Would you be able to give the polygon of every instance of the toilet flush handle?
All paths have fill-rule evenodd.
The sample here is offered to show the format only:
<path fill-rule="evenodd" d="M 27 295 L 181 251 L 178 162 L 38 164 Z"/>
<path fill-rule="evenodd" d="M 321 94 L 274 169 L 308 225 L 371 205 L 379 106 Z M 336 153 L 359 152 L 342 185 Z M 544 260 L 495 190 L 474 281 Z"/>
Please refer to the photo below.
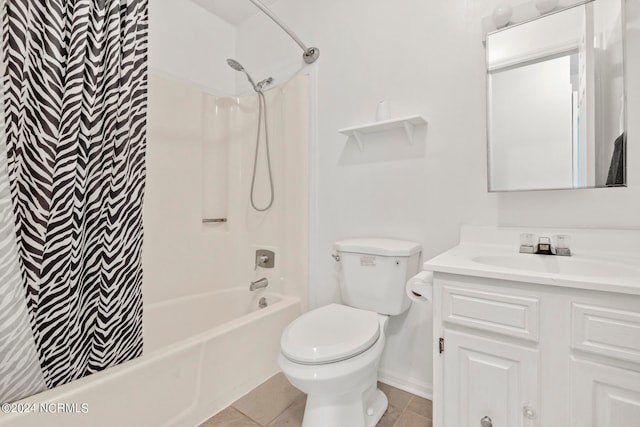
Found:
<path fill-rule="evenodd" d="M 338 262 L 340 261 L 340 257 L 338 253 L 330 255 L 332 256 L 332 259 L 333 257 L 335 261 Z"/>

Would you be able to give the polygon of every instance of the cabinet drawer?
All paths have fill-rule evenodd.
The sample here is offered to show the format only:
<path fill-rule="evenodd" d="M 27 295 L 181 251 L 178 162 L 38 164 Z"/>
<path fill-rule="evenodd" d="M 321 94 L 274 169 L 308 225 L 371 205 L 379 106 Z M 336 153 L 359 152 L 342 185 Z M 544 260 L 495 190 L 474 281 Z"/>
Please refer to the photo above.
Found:
<path fill-rule="evenodd" d="M 443 289 L 443 319 L 447 322 L 533 341 L 539 341 L 539 298 L 508 295 L 486 291 L 482 291 L 460 288 L 455 286 L 445 285 Z"/>
<path fill-rule="evenodd" d="M 633 362 L 640 363 L 640 312 L 598 306 L 572 303 L 572 348 L 587 352 Z"/>

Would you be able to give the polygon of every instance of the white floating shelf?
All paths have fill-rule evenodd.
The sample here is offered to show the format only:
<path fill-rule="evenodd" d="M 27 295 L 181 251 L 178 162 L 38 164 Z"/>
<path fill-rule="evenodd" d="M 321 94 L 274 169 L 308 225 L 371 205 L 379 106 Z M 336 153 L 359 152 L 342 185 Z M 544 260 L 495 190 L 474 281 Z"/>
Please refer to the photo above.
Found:
<path fill-rule="evenodd" d="M 414 144 L 414 127 L 422 125 L 426 125 L 427 121 L 422 116 L 416 115 L 369 123 L 367 124 L 340 129 L 339 132 L 355 139 L 356 140 L 361 151 L 364 151 L 364 135 L 372 133 L 381 132 L 402 128 L 405 130 L 406 136 L 410 144 Z"/>

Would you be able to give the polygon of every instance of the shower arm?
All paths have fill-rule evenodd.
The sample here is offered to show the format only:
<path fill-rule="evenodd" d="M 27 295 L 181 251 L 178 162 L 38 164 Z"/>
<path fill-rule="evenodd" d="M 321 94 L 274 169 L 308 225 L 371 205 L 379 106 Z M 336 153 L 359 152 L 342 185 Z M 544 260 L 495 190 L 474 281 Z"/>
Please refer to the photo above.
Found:
<path fill-rule="evenodd" d="M 302 48 L 303 52 L 303 59 L 305 63 L 310 64 L 314 62 L 319 56 L 319 49 L 315 47 L 308 47 L 297 37 L 293 31 L 280 20 L 274 13 L 258 0 L 249 0 L 279 26 L 283 30 Z"/>

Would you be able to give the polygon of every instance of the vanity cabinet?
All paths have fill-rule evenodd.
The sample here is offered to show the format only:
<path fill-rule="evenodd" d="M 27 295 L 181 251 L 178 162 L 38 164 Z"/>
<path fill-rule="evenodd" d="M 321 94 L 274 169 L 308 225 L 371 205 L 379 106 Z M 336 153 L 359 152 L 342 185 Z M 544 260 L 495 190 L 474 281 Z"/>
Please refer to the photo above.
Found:
<path fill-rule="evenodd" d="M 547 285 L 436 272 L 434 278 L 434 427 L 554 427 L 558 426 L 587 427 L 640 427 L 640 296 Z"/>

